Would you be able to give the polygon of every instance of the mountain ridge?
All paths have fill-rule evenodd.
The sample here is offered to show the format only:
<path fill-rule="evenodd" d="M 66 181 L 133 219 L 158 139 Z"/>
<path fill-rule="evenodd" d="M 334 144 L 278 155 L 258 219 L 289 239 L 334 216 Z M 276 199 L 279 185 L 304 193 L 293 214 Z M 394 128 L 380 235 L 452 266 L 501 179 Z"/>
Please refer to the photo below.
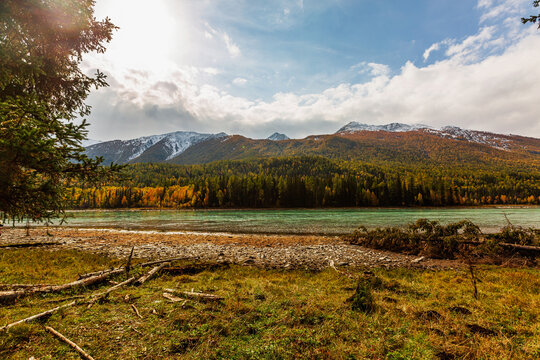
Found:
<path fill-rule="evenodd" d="M 522 161 L 540 164 L 540 139 L 463 129 L 455 126 L 446 126 L 439 129 L 419 124 L 412 125 L 397 123 L 382 125 L 372 125 L 350 122 L 333 134 L 311 135 L 301 139 L 290 139 L 283 134 L 276 133 L 265 139 L 251 139 L 241 135 L 215 134 L 203 134 L 195 132 L 181 131 L 165 134 L 148 136 L 129 140 L 115 140 L 88 146 L 85 151 L 90 157 L 103 156 L 105 164 L 112 162 L 121 163 L 162 162 L 177 164 L 193 164 L 224 160 L 285 156 L 320 155 L 332 158 L 353 159 L 370 162 L 383 161 L 455 163 L 488 163 L 492 161 Z"/>

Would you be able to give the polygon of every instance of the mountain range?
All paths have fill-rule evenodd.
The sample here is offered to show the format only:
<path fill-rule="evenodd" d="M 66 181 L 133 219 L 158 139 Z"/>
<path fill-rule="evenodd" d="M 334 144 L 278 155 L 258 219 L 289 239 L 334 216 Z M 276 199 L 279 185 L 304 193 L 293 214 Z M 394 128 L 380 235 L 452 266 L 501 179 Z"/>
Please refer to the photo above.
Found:
<path fill-rule="evenodd" d="M 229 135 L 224 133 L 210 134 L 180 131 L 166 134 L 149 136 L 128 140 L 113 140 L 90 145 L 86 147 L 86 154 L 92 157 L 102 156 L 105 164 L 113 162 L 122 164 L 152 162 L 179 164 L 193 164 L 227 160 L 288 156 L 319 155 L 327 157 L 370 162 L 385 161 L 390 162 L 413 163 L 491 164 L 495 161 L 515 164 L 522 163 L 540 165 L 540 139 L 513 135 L 504 135 L 449 126 L 438 129 L 418 124 L 412 125 L 397 123 L 382 125 L 369 125 L 351 121 L 333 134 L 308 136 L 302 139 L 289 139 L 285 134 L 275 133 L 266 139 L 252 139 L 239 135 Z"/>

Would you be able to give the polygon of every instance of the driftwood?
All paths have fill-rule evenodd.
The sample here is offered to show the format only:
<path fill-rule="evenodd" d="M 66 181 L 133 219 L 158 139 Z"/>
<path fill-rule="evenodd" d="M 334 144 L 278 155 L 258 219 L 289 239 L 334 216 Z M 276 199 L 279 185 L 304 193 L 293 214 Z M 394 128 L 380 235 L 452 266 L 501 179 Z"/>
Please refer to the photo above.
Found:
<path fill-rule="evenodd" d="M 39 319 L 53 314 L 61 309 L 73 306 L 77 304 L 77 300 L 72 302 L 68 303 L 43 312 L 26 318 L 15 322 L 4 326 L 0 328 L 0 331 L 6 330 L 14 326 L 24 323 Z"/>
<path fill-rule="evenodd" d="M 47 326 L 44 328 L 51 333 L 59 339 L 67 344 L 79 353 L 82 358 L 86 360 L 94 360 L 94 358 L 87 353 L 75 343 L 67 338 L 57 331 L 51 327 Z"/>
<path fill-rule="evenodd" d="M 160 265 L 153 268 L 146 274 L 137 280 L 135 283 L 136 286 L 142 285 L 145 282 L 151 278 L 156 274 L 162 269 L 165 267 L 169 266 L 171 264 L 168 262 L 160 264 Z"/>
<path fill-rule="evenodd" d="M 4 290 L 6 289 L 10 290 L 17 289 L 31 289 L 49 287 L 55 285 L 47 284 L 0 284 L 0 290 Z"/>
<path fill-rule="evenodd" d="M 80 275 L 79 276 L 78 280 L 82 280 L 87 278 L 105 274 L 118 270 L 124 270 L 123 266 L 119 268 L 114 268 L 103 270 L 92 272 Z"/>
<path fill-rule="evenodd" d="M 46 316 L 51 315 L 61 309 L 73 306 L 80 303 L 84 303 L 86 301 L 74 301 L 54 308 L 46 311 L 12 323 L 0 328 L 0 331 L 8 329 L 13 326 L 32 321 Z M 97 301 L 107 296 L 112 292 L 122 287 L 131 283 L 135 280 L 135 276 L 125 281 L 107 289 L 106 291 L 91 296 L 86 302 L 90 306 Z"/>
<path fill-rule="evenodd" d="M 177 297 L 167 292 L 165 292 L 164 294 L 163 292 L 163 297 L 164 297 L 172 302 L 178 302 L 185 301 L 185 299 Z"/>
<path fill-rule="evenodd" d="M 0 248 L 18 248 L 37 247 L 53 245 L 62 245 L 62 243 L 58 242 L 43 242 L 39 243 L 35 242 L 30 242 L 26 243 L 14 243 L 0 244 Z"/>
<path fill-rule="evenodd" d="M 165 291 L 172 293 L 177 294 L 186 298 L 187 298 L 204 302 L 218 302 L 224 300 L 224 297 L 212 294 L 202 293 L 190 291 L 181 291 L 173 289 L 165 289 Z"/>
<path fill-rule="evenodd" d="M 33 288 L 24 290 L 17 290 L 0 292 L 0 302 L 12 301 L 18 298 L 43 293 L 51 293 L 64 291 L 64 290 L 76 288 L 84 286 L 89 286 L 101 282 L 105 280 L 109 277 L 116 274 L 124 272 L 123 270 L 117 269 L 103 274 L 90 277 L 73 282 L 61 285 L 56 285 L 37 288 Z"/>
<path fill-rule="evenodd" d="M 137 266 L 142 266 L 142 267 L 155 265 L 164 263 L 169 262 L 171 262 L 185 260 L 189 259 L 190 258 L 183 256 L 185 257 L 179 257 L 166 259 L 154 261 L 143 263 L 137 264 Z"/>

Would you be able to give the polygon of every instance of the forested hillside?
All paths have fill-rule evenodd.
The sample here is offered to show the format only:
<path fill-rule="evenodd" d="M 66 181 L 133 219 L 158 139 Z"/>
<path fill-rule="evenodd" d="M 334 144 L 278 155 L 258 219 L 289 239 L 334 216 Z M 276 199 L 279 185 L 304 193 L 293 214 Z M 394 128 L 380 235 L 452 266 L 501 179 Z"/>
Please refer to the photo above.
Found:
<path fill-rule="evenodd" d="M 146 207 L 170 208 L 255 207 L 337 207 L 360 206 L 439 206 L 505 204 L 540 204 L 540 170 L 534 165 L 499 163 L 494 162 L 489 166 L 472 166 L 464 162 L 454 167 L 434 163 L 421 165 L 401 164 L 394 162 L 370 163 L 332 159 L 320 156 L 301 156 L 249 160 L 223 161 L 200 165 L 136 164 L 125 168 L 125 181 L 107 184 L 99 188 L 81 186 L 72 188 L 70 197 L 74 208 L 123 208 Z"/>

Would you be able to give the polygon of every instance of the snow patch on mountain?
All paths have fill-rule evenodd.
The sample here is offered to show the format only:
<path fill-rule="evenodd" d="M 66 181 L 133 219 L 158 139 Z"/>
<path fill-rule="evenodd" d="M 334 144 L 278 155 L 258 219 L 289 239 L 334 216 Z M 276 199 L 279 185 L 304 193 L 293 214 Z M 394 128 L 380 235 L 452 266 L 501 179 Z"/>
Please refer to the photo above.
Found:
<path fill-rule="evenodd" d="M 430 129 L 431 127 L 421 124 L 412 124 L 412 125 L 400 123 L 392 123 L 384 125 L 373 125 L 361 123 L 354 121 L 347 124 L 337 131 L 336 133 L 350 133 L 362 131 L 381 131 L 398 132 L 402 132 L 413 131 L 423 129 Z"/>
<path fill-rule="evenodd" d="M 512 143 L 512 141 L 506 137 L 495 134 L 485 132 L 463 129 L 456 126 L 446 126 L 439 129 L 421 124 L 414 124 L 392 123 L 384 125 L 373 125 L 365 124 L 354 121 L 347 124 L 337 131 L 336 134 L 345 133 L 353 133 L 363 131 L 380 131 L 397 132 L 420 131 L 424 131 L 441 137 L 483 144 L 502 150 L 509 150 Z"/>
<path fill-rule="evenodd" d="M 286 135 L 281 133 L 275 132 L 270 136 L 266 139 L 274 141 L 289 140 L 290 138 Z"/>
<path fill-rule="evenodd" d="M 163 141 L 164 141 L 164 146 L 167 152 L 171 154 L 167 156 L 166 160 L 169 160 L 179 155 L 191 146 L 200 142 L 207 140 L 211 138 L 219 138 L 228 136 L 224 133 L 214 134 L 204 134 L 193 132 L 183 132 L 178 132 L 167 134 Z"/>

